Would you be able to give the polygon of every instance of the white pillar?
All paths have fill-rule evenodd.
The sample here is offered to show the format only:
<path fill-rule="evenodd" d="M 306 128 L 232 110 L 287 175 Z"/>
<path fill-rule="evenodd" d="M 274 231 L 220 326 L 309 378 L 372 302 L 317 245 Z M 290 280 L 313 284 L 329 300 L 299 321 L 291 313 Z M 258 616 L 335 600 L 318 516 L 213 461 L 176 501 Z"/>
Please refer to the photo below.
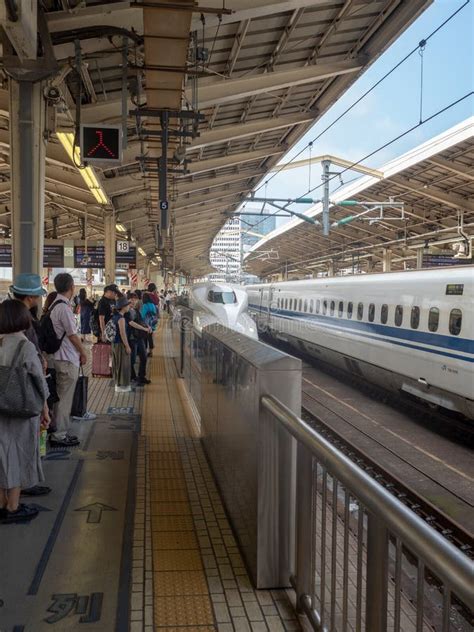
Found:
<path fill-rule="evenodd" d="M 107 285 L 115 282 L 116 266 L 116 236 L 115 213 L 113 211 L 104 216 L 105 249 L 105 284 Z"/>
<path fill-rule="evenodd" d="M 416 251 L 416 268 L 418 269 L 422 269 L 423 265 L 423 248 L 417 248 Z"/>
<path fill-rule="evenodd" d="M 35 83 L 10 79 L 9 86 L 10 106 L 10 157 L 12 216 L 12 242 L 13 274 L 29 272 L 41 275 L 43 264 L 44 223 L 46 138 L 45 137 L 45 103 L 43 95 L 44 84 L 40 82 Z"/>
<path fill-rule="evenodd" d="M 392 251 L 389 249 L 383 249 L 382 254 L 382 258 L 383 272 L 390 272 L 391 270 L 391 261 Z"/>

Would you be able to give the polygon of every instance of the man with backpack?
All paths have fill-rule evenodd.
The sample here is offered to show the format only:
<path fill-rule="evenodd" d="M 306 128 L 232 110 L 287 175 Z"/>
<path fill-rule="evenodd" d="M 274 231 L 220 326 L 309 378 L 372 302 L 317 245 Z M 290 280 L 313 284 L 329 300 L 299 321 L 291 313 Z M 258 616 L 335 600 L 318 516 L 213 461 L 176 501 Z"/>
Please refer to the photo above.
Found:
<path fill-rule="evenodd" d="M 50 437 L 51 446 L 71 447 L 80 444 L 79 439 L 69 433 L 71 421 L 71 409 L 80 367 L 86 364 L 87 360 L 86 351 L 77 332 L 77 326 L 70 303 L 75 291 L 73 276 L 67 273 L 59 273 L 53 281 L 58 295 L 41 323 L 43 346 L 48 348 L 50 352 L 57 348 L 54 352 L 54 364 L 56 369 L 58 402 L 54 406 L 54 419 L 56 426 L 56 430 Z M 94 419 L 95 415 L 86 412 L 86 419 Z M 52 338 L 54 333 L 56 341 Z"/>
<path fill-rule="evenodd" d="M 99 301 L 97 311 L 99 323 L 100 337 L 100 341 L 106 342 L 105 331 L 106 326 L 112 316 L 113 307 L 115 306 L 115 302 L 120 294 L 118 287 L 114 284 L 112 284 L 104 287 L 104 292 L 102 297 Z"/>

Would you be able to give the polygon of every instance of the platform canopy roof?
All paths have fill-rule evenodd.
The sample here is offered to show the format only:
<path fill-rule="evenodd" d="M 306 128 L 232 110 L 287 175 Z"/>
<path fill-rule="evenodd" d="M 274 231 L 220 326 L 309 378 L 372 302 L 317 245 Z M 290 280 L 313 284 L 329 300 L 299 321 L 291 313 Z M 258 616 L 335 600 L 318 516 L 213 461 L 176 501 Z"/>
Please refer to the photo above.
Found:
<path fill-rule="evenodd" d="M 121 123 L 127 126 L 127 144 L 122 165 L 95 169 L 110 204 L 98 205 L 53 132 L 48 142 L 46 176 L 46 237 L 79 238 L 86 222 L 89 239 L 103 236 L 103 216 L 114 209 L 118 223 L 128 229 L 149 258 L 159 254 L 165 268 L 179 270 L 196 277 L 210 271 L 208 252 L 214 236 L 245 197 L 321 115 L 322 115 L 429 4 L 431 0 L 200 0 L 161 0 L 104 2 L 68 0 L 44 0 L 40 3 L 39 22 L 43 49 L 52 51 L 58 71 L 46 81 L 60 89 L 61 101 L 56 110 L 56 129 L 74 131 L 77 101 L 81 101 L 81 122 L 110 124 Z M 203 116 L 198 136 L 185 139 L 169 138 L 168 181 L 171 226 L 157 241 L 156 225 L 160 222 L 157 165 L 162 152 L 159 119 L 143 112 L 138 120 L 132 111 L 145 108 L 149 110 L 199 110 Z M 9 203 L 8 120 L 9 101 L 6 81 L 0 94 L 0 199 L 4 223 L 8 224 Z M 177 119 L 170 119 L 172 129 L 184 131 Z M 11 73 L 2 65 L 5 78 Z"/>
<path fill-rule="evenodd" d="M 258 242 L 247 255 L 244 263 L 247 270 L 261 277 L 281 275 L 296 278 L 323 273 L 333 266 L 338 269 L 382 270 L 384 251 L 390 250 L 392 269 L 404 269 L 416 266 L 416 249 L 449 249 L 451 243 L 474 240 L 474 117 L 472 117 L 377 169 L 382 177 L 364 176 L 337 190 L 330 198 L 330 223 L 344 222 L 332 227 L 327 238 L 322 233 L 321 226 L 312 225 L 300 219 L 293 219 L 270 233 Z M 377 220 L 381 209 L 364 206 L 364 203 L 391 203 L 404 203 L 403 208 L 384 206 L 383 219 Z M 307 216 L 320 220 L 322 216 L 322 204 L 318 203 L 304 212 Z M 348 217 L 364 212 L 368 207 L 371 211 L 357 220 L 347 221 Z M 346 206 L 347 200 L 360 202 L 355 206 Z"/>

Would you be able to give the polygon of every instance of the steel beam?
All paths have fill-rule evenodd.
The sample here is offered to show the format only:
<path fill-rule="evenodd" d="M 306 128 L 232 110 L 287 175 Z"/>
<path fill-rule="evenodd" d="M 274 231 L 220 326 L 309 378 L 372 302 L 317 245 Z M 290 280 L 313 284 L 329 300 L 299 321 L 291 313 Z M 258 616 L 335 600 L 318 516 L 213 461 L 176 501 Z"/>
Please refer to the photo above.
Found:
<path fill-rule="evenodd" d="M 190 174 L 196 174 L 228 167 L 248 162 L 252 162 L 262 160 L 271 156 L 281 155 L 286 152 L 288 148 L 280 146 L 280 147 L 272 149 L 266 149 L 248 152 L 233 154 L 226 156 L 204 160 L 195 163 L 191 163 L 188 168 Z"/>
<path fill-rule="evenodd" d="M 106 214 L 104 218 L 105 248 L 105 276 L 106 284 L 110 284 L 115 282 L 116 260 L 116 225 L 115 212 Z"/>
<path fill-rule="evenodd" d="M 200 109 L 231 102 L 237 100 L 243 100 L 251 96 L 280 90 L 290 86 L 296 86 L 321 81 L 325 79 L 360 71 L 364 64 L 365 60 L 358 58 L 326 64 L 321 64 L 263 74 L 242 78 L 233 79 L 226 81 L 215 81 L 204 83 L 208 80 L 203 80 L 199 92 L 199 105 Z M 188 88 L 186 95 L 189 100 L 193 97 Z"/>
<path fill-rule="evenodd" d="M 474 168 L 471 166 L 469 166 L 447 160 L 438 156 L 427 159 L 429 162 L 445 170 L 472 181 L 474 181 Z"/>
<path fill-rule="evenodd" d="M 242 124 L 220 126 L 213 129 L 202 132 L 201 135 L 193 140 L 187 150 L 188 152 L 211 145 L 238 140 L 244 138 L 255 135 L 300 124 L 309 123 L 315 120 L 317 113 L 308 113 L 296 114 L 252 121 Z"/>
<path fill-rule="evenodd" d="M 457 209 L 466 210 L 474 212 L 474 202 L 464 198 L 457 194 L 444 192 L 431 186 L 426 186 L 420 183 L 415 183 L 409 179 L 396 176 L 390 176 L 387 181 L 388 186 L 391 183 L 402 188 L 433 200 L 441 204 Z"/>
<path fill-rule="evenodd" d="M 183 194 L 191 193 L 211 189 L 229 184 L 229 185 L 236 182 L 249 180 L 255 178 L 260 178 L 264 176 L 267 170 L 256 170 L 252 171 L 242 172 L 230 175 L 218 176 L 213 178 L 209 178 L 189 182 L 185 181 L 181 184 L 179 180 L 177 189 L 178 193 L 178 197 Z"/>
<path fill-rule="evenodd" d="M 45 175 L 46 140 L 43 133 L 45 128 L 45 108 L 43 92 L 44 83 L 20 82 L 10 79 L 10 155 L 12 215 L 12 237 L 13 275 L 24 272 L 42 274 L 44 231 Z"/>

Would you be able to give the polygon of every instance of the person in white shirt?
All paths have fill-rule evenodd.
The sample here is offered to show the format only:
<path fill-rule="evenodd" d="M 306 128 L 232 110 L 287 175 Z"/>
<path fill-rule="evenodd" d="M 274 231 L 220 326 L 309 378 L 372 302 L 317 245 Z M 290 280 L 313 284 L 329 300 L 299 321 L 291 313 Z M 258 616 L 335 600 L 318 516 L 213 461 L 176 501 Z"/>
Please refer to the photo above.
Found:
<path fill-rule="evenodd" d="M 77 332 L 77 325 L 70 302 L 75 292 L 74 278 L 68 273 L 59 273 L 53 281 L 58 295 L 51 307 L 51 320 L 57 338 L 62 340 L 60 348 L 54 355 L 54 365 L 56 370 L 57 390 L 59 401 L 54 405 L 53 414 L 56 430 L 50 437 L 50 445 L 55 446 L 71 447 L 81 443 L 77 437 L 69 433 L 71 422 L 71 409 L 79 373 L 80 366 L 85 365 L 87 361 L 86 351 Z M 91 413 L 86 413 L 86 419 L 93 419 L 97 417 Z"/>

